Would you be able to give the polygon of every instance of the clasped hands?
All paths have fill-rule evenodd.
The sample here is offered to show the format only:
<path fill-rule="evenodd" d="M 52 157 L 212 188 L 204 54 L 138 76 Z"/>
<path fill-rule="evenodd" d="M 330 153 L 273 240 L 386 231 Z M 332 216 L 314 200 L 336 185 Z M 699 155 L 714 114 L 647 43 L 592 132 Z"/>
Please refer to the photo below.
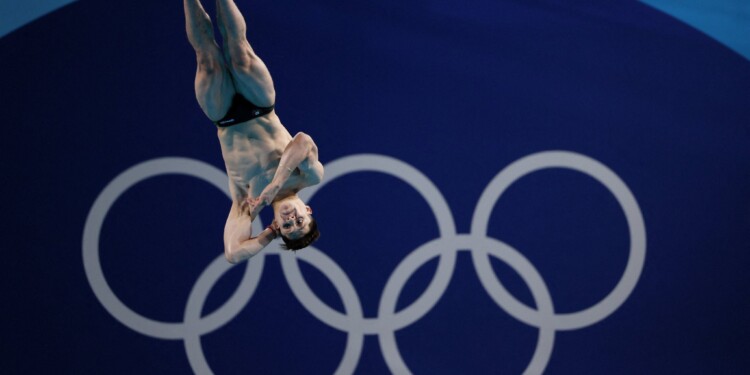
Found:
<path fill-rule="evenodd" d="M 254 198 L 250 196 L 247 197 L 243 205 L 246 206 L 249 211 L 251 217 L 257 217 L 262 208 L 271 204 L 276 196 L 280 189 L 280 186 L 272 183 L 267 186 L 266 187 L 259 196 Z"/>

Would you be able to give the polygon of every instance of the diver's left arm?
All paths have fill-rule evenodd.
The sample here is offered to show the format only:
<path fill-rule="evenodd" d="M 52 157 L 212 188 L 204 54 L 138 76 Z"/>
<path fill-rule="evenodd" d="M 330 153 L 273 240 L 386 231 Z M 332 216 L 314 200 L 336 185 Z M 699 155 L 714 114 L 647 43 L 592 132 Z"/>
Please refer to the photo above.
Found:
<path fill-rule="evenodd" d="M 261 194 L 260 199 L 263 204 L 270 204 L 280 189 L 289 178 L 295 169 L 299 168 L 306 186 L 311 186 L 319 183 L 322 179 L 324 171 L 322 164 L 318 161 L 318 149 L 312 138 L 305 133 L 299 132 L 287 146 L 283 153 L 278 167 L 272 181 Z"/>

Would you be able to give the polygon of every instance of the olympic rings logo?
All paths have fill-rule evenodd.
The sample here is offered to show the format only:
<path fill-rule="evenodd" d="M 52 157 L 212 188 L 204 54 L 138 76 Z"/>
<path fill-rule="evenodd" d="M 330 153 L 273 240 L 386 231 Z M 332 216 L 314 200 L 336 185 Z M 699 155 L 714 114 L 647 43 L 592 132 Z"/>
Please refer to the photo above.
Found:
<path fill-rule="evenodd" d="M 335 374 L 353 374 L 361 354 L 365 335 L 377 335 L 387 365 L 392 373 L 410 374 L 408 367 L 399 353 L 395 332 L 417 322 L 433 308 L 446 289 L 452 276 L 458 251 L 469 251 L 481 283 L 498 306 L 519 321 L 539 328 L 537 346 L 524 374 L 541 374 L 546 367 L 551 355 L 556 331 L 579 329 L 599 322 L 614 312 L 625 302 L 637 283 L 645 261 L 646 241 L 645 224 L 638 204 L 626 184 L 606 166 L 588 156 L 566 151 L 548 151 L 530 155 L 515 161 L 496 175 L 481 195 L 473 215 L 470 234 L 457 234 L 451 212 L 443 196 L 430 180 L 419 171 L 400 160 L 385 156 L 366 154 L 344 157 L 326 165 L 326 179 L 320 184 L 302 191 L 302 199 L 309 200 L 321 188 L 331 181 L 346 174 L 362 171 L 380 172 L 397 177 L 417 190 L 426 200 L 437 219 L 440 237 L 424 244 L 405 257 L 389 277 L 380 299 L 377 318 L 365 318 L 358 294 L 347 275 L 334 260 L 313 246 L 291 257 L 270 246 L 246 263 L 244 276 L 234 293 L 224 304 L 206 316 L 201 315 L 207 296 L 220 277 L 232 267 L 220 254 L 198 278 L 190 293 L 182 322 L 161 322 L 142 316 L 122 303 L 107 284 L 99 259 L 99 234 L 108 211 L 121 194 L 140 181 L 163 174 L 184 174 L 208 181 L 229 196 L 226 173 L 206 163 L 186 158 L 162 158 L 143 162 L 125 171 L 108 184 L 95 201 L 85 223 L 82 246 L 85 273 L 96 296 L 108 312 L 124 325 L 144 335 L 156 338 L 183 340 L 192 370 L 200 374 L 212 374 L 201 347 L 201 336 L 218 329 L 233 319 L 252 298 L 262 273 L 266 256 L 279 255 L 283 273 L 295 296 L 308 311 L 322 322 L 348 334 L 344 353 Z M 630 241 L 629 258 L 621 279 L 606 297 L 589 308 L 574 313 L 556 314 L 545 282 L 534 266 L 518 251 L 502 241 L 487 237 L 487 225 L 494 205 L 510 185 L 527 174 L 549 168 L 566 168 L 587 174 L 605 186 L 621 206 L 629 228 Z M 298 260 L 302 260 L 319 269 L 332 283 L 343 301 L 345 314 L 333 309 L 319 299 L 302 277 Z M 503 287 L 492 270 L 489 256 L 499 258 L 514 269 L 528 285 L 538 309 L 533 309 L 518 300 Z M 422 265 L 436 257 L 440 259 L 435 275 L 422 295 L 406 308 L 396 312 L 396 302 L 407 281 Z M 253 224 L 253 231 L 261 231 L 264 225 L 257 219 Z"/>

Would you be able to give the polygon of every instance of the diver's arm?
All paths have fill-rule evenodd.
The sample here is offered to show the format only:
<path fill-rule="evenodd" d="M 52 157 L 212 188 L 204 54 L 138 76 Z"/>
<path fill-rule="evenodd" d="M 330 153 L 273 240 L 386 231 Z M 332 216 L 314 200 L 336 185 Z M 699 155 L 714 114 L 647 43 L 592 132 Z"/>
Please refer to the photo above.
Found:
<path fill-rule="evenodd" d="M 298 167 L 305 182 L 305 186 L 310 186 L 315 185 L 321 182 L 324 174 L 324 169 L 322 164 L 318 158 L 318 148 L 310 136 L 309 139 L 309 150 L 306 157 L 298 166 Z"/>
<path fill-rule="evenodd" d="M 272 240 L 276 238 L 276 230 L 270 226 L 262 231 L 258 236 L 252 238 L 252 219 L 249 215 L 239 213 L 240 207 L 235 203 L 230 211 L 225 227 L 224 234 L 224 248 L 226 260 L 232 263 L 238 263 L 255 255 L 268 245 Z"/>
<path fill-rule="evenodd" d="M 276 195 L 289 178 L 295 169 L 299 168 L 302 175 L 305 180 L 305 186 L 309 186 L 314 185 L 320 182 L 323 176 L 323 166 L 318 160 L 318 149 L 311 137 L 305 133 L 299 132 L 287 146 L 284 151 L 272 181 L 263 191 L 260 196 L 260 204 L 264 205 L 268 205 L 272 202 Z"/>

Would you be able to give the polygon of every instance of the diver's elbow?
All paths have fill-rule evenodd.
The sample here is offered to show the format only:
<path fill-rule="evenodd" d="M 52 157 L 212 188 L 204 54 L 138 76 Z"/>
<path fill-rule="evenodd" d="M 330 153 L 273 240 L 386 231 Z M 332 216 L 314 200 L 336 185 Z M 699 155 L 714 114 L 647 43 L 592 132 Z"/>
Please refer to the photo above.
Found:
<path fill-rule="evenodd" d="M 225 248 L 224 254 L 225 258 L 228 262 L 232 264 L 236 264 L 240 262 L 237 256 L 237 252 L 232 249 L 231 247 L 227 246 Z"/>

